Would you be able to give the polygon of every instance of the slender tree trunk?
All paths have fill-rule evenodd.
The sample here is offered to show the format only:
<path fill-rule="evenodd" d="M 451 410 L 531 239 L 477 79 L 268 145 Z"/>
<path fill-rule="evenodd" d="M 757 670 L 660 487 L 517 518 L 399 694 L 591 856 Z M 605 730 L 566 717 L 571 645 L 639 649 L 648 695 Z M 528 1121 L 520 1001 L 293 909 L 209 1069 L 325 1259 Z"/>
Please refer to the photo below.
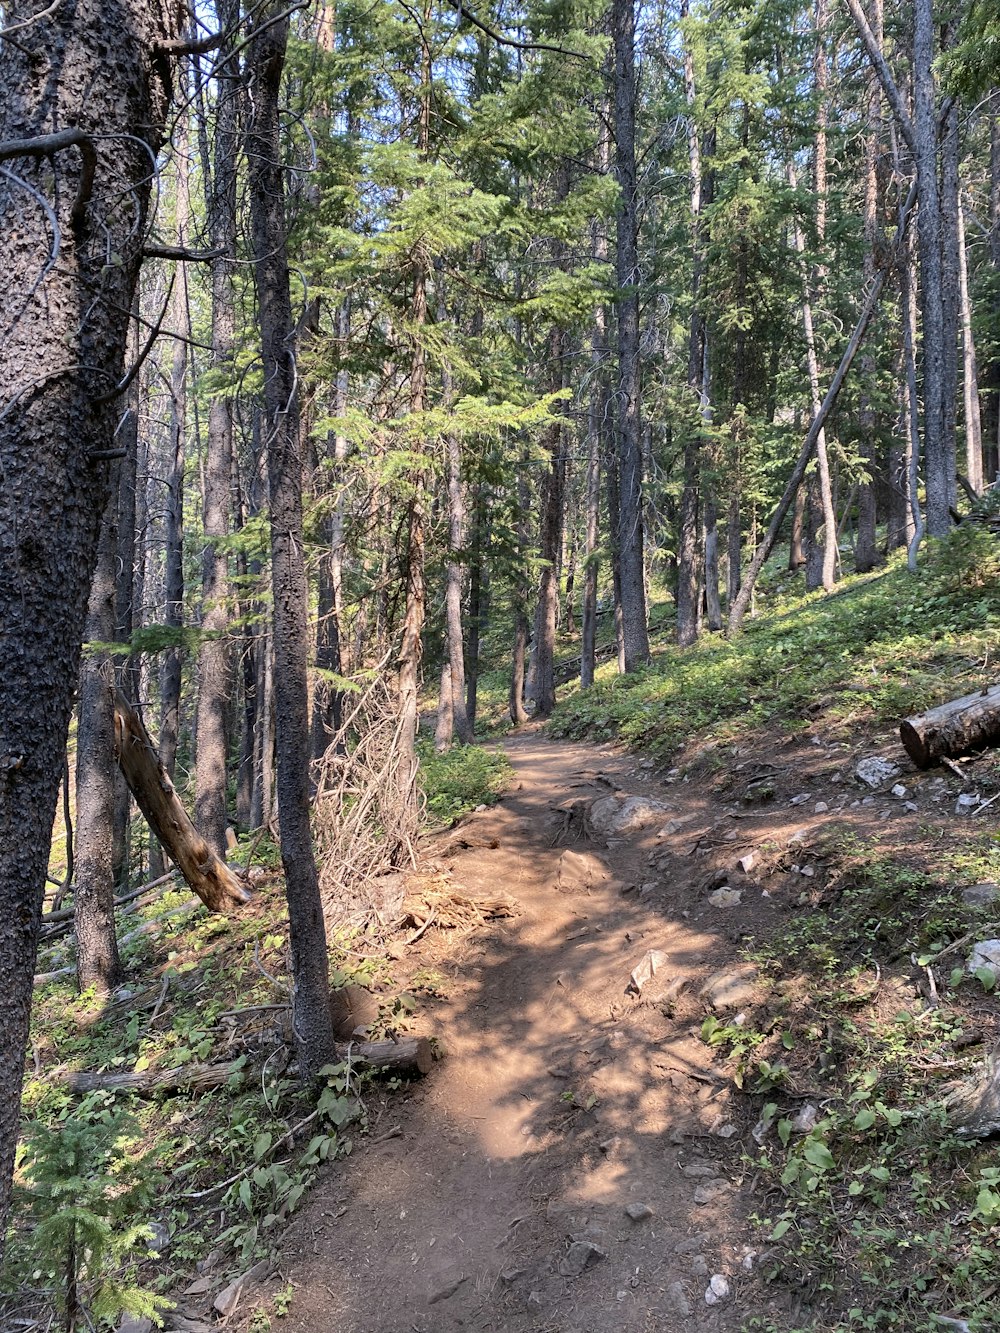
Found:
<path fill-rule="evenodd" d="M 940 136 L 940 172 L 943 344 L 942 369 L 942 415 L 945 440 L 950 453 L 949 507 L 954 508 L 957 502 L 957 455 L 956 442 L 961 301 L 960 244 L 961 214 L 959 192 L 959 118 L 957 104 L 951 99 L 944 114 Z M 943 29 L 946 47 L 952 25 L 947 23 Z"/>
<path fill-rule="evenodd" d="M 866 348 L 860 359 L 861 394 L 859 408 L 862 459 L 869 479 L 858 483 L 858 534 L 855 550 L 855 570 L 860 573 L 868 572 L 876 566 L 878 555 L 876 543 L 877 511 L 875 477 L 879 464 L 876 442 L 877 424 L 873 395 L 876 378 L 876 365 L 873 353 Z M 877 250 L 882 241 L 879 217 L 878 159 L 881 136 L 881 92 L 877 74 L 872 68 L 867 75 L 867 120 L 864 133 L 863 204 L 862 208 L 864 249 L 862 279 L 865 289 L 871 283 L 875 272 Z M 883 14 L 882 0 L 875 0 L 869 9 L 874 37 L 880 48 L 882 44 Z"/>
<path fill-rule="evenodd" d="M 405 606 L 398 662 L 399 752 L 397 774 L 397 786 L 401 810 L 411 817 L 415 816 L 418 802 L 416 742 L 419 718 L 419 695 L 422 655 L 422 635 L 426 608 L 425 533 L 426 478 L 421 468 L 411 478 L 412 494 L 407 505 L 405 551 Z M 428 273 L 426 256 L 421 253 L 414 256 L 414 292 L 411 309 L 411 323 L 414 330 L 410 378 L 410 414 L 417 419 L 424 412 L 426 395 L 426 357 L 422 338 L 428 315 L 427 294 Z M 429 155 L 430 137 L 432 58 L 425 31 L 430 20 L 430 2 L 424 0 L 424 26 L 421 30 L 421 55 L 418 151 L 425 160 Z"/>
<path fill-rule="evenodd" d="M 587 440 L 588 446 L 585 500 L 585 545 L 580 684 L 585 688 L 591 686 L 594 680 L 597 627 L 600 523 L 600 487 L 602 446 L 609 407 L 605 376 L 606 344 L 606 312 L 602 305 L 595 311 L 594 328 L 591 339 L 591 364 L 592 382 L 588 410 Z M 595 245 L 595 258 L 601 259 L 599 239 Z"/>
<path fill-rule="evenodd" d="M 248 138 L 249 185 L 255 280 L 262 336 L 265 413 L 264 428 L 268 460 L 274 633 L 277 782 L 281 851 L 288 903 L 293 981 L 293 1025 L 301 1079 L 312 1080 L 335 1056 L 329 1001 L 327 942 L 309 819 L 308 594 L 302 538 L 302 487 L 303 477 L 284 208 L 284 171 L 281 159 L 279 97 L 290 21 L 275 5 L 267 10 L 250 46 L 253 117 Z"/>
<path fill-rule="evenodd" d="M 917 221 L 922 323 L 925 482 L 927 501 L 927 530 L 932 537 L 945 536 L 951 527 L 950 509 L 955 481 L 954 443 L 946 437 L 945 392 L 945 326 L 941 240 L 942 226 L 937 166 L 938 130 L 933 68 L 935 27 L 932 0 L 914 0 L 914 29 L 913 62 L 914 100 L 913 129 L 919 200 Z"/>
<path fill-rule="evenodd" d="M 470 588 L 469 592 L 466 697 L 466 710 L 470 729 L 474 734 L 477 704 L 481 631 L 483 626 L 487 588 L 484 582 L 484 574 L 488 576 L 488 541 L 486 536 L 487 508 L 483 495 L 483 483 L 479 482 L 474 507 L 474 520 L 470 558 Z"/>
<path fill-rule="evenodd" d="M 227 752 L 226 715 L 231 683 L 231 655 L 226 634 L 229 619 L 227 558 L 222 544 L 229 530 L 233 424 L 231 390 L 217 387 L 210 402 L 204 469 L 202 587 L 202 629 L 205 635 L 198 654 L 198 697 L 196 721 L 196 821 L 204 837 L 220 856 L 226 851 L 226 770 Z M 235 44 L 240 10 L 236 0 L 218 0 L 219 23 L 227 36 L 220 68 L 220 94 L 216 113 L 214 173 L 208 202 L 212 244 L 224 253 L 212 261 L 212 369 L 218 377 L 231 374 L 235 343 L 234 260 L 236 241 L 236 167 L 238 147 L 239 57 L 228 53 Z"/>
<path fill-rule="evenodd" d="M 170 382 L 170 414 L 166 485 L 164 549 L 164 625 L 179 631 L 183 623 L 184 581 L 183 558 L 183 522 L 186 410 L 187 345 L 183 338 L 189 333 L 186 267 L 178 264 L 171 299 L 170 321 L 173 331 L 179 335 L 173 342 Z M 178 740 L 182 666 L 182 650 L 178 644 L 168 648 L 162 659 L 160 683 L 160 758 L 169 777 L 174 780 Z M 187 137 L 183 118 L 179 124 L 176 217 L 177 244 L 184 247 L 188 242 L 190 209 L 185 150 Z"/>
<path fill-rule="evenodd" d="M 916 367 L 917 325 L 917 287 L 914 258 L 914 246 L 909 244 L 900 264 L 900 284 L 904 339 L 903 352 L 906 391 L 904 424 L 907 432 L 906 463 L 906 483 L 911 519 L 909 526 L 908 555 L 908 567 L 911 573 L 917 573 L 916 556 L 925 531 L 925 527 L 920 507 L 918 482 L 920 454 L 919 407 Z"/>
<path fill-rule="evenodd" d="M 74 917 L 77 942 L 77 977 L 80 991 L 92 986 L 98 993 L 107 993 L 121 981 L 122 972 L 115 929 L 113 861 L 113 832 L 116 798 L 116 768 L 114 757 L 113 665 L 107 650 L 86 656 L 81 667 L 77 749 L 76 789 L 77 805 Z M 91 586 L 86 632 L 89 641 L 107 644 L 113 640 L 115 628 L 115 585 L 119 499 L 117 492 L 120 468 L 116 466 L 102 522 L 94 577 Z"/>
<path fill-rule="evenodd" d="M 831 591 L 835 584 L 837 552 L 837 527 L 833 503 L 830 471 L 824 431 L 822 427 L 816 434 L 816 479 L 810 496 L 816 501 L 811 507 L 812 550 L 822 549 L 820 580 L 825 591 Z M 803 269 L 802 284 L 802 316 L 805 339 L 812 416 L 816 418 L 821 406 L 820 383 L 808 275 Z M 797 220 L 794 226 L 794 245 L 802 263 L 805 251 L 805 238 Z M 789 159 L 787 170 L 789 185 L 794 191 L 797 183 L 793 162 Z M 819 542 L 818 527 L 822 523 L 823 539 Z M 825 143 L 823 153 L 825 161 Z"/>
<path fill-rule="evenodd" d="M 543 485 L 539 555 L 542 562 L 535 619 L 532 661 L 532 674 L 536 717 L 549 717 L 555 706 L 555 644 L 559 589 L 557 568 L 562 532 L 565 464 L 563 427 L 557 423 L 547 429 L 546 440 L 549 462 Z M 555 325 L 549 336 L 550 381 L 554 389 L 562 388 L 563 381 L 564 331 Z"/>
<path fill-rule="evenodd" d="M 688 120 L 692 253 L 692 309 L 689 333 L 688 386 L 697 404 L 697 423 L 689 427 L 684 449 L 683 478 L 678 546 L 677 611 L 677 641 L 681 647 L 695 643 L 700 631 L 704 561 L 701 507 L 701 427 L 708 417 L 709 405 L 706 395 L 707 332 L 702 302 L 702 288 L 705 260 L 703 251 L 702 216 L 709 192 L 704 177 L 700 136 L 696 112 L 696 90 L 693 53 L 688 42 L 684 54 L 684 78 Z M 688 0 L 682 0 L 681 17 L 688 15 Z"/>
<path fill-rule="evenodd" d="M 995 327 L 1000 327 L 1000 90 L 994 90 L 991 96 L 989 118 L 990 146 L 989 233 L 988 243 L 989 263 L 992 280 L 992 294 L 990 300 L 990 313 Z M 993 353 L 986 366 L 983 423 L 983 431 L 985 484 L 990 485 L 996 481 L 1000 467 L 1000 451 L 997 446 L 1000 439 L 1000 355 Z"/>
<path fill-rule="evenodd" d="M 445 568 L 445 641 L 447 666 L 450 680 L 448 692 L 449 707 L 439 710 L 438 728 L 435 740 L 437 749 L 447 749 L 455 736 L 463 744 L 472 743 L 473 734 L 466 707 L 466 690 L 462 617 L 463 569 L 460 558 L 465 545 L 467 521 L 465 488 L 461 473 L 461 446 L 458 436 L 453 433 L 447 436 L 445 465 L 448 511 L 448 557 Z M 444 404 L 450 406 L 453 390 L 450 370 L 445 368 L 442 375 Z"/>
<path fill-rule="evenodd" d="M 973 331 L 968 279 L 968 270 L 964 212 L 959 197 L 957 223 L 958 241 L 960 310 L 963 354 L 963 397 L 967 479 L 972 490 L 978 495 L 982 494 L 984 485 L 982 435 L 977 360 Z"/>
<path fill-rule="evenodd" d="M 641 401 L 639 331 L 638 193 L 635 152 L 635 0 L 612 0 L 612 17 L 614 56 L 614 115 L 615 171 L 620 190 L 616 254 L 619 383 L 616 425 L 618 434 L 619 484 L 618 552 L 620 561 L 622 633 L 625 672 L 631 672 L 645 665 L 649 659 L 643 556 Z"/>
<path fill-rule="evenodd" d="M 124 0 L 81 0 L 72 6 L 5 5 L 4 20 L 31 19 L 25 40 L 5 40 L 0 72 L 0 143 L 5 144 L 0 182 L 0 272 L 5 287 L 0 332 L 0 709 L 0 1085 L 0 1253 L 5 1241 L 40 917 L 50 843 L 101 519 L 110 489 L 108 460 L 120 407 L 128 320 L 138 275 L 150 190 L 150 158 L 158 154 L 170 91 L 169 66 L 153 48 L 176 37 L 176 11 Z M 10 143 L 51 135 L 50 147 L 18 153 Z M 58 224 L 62 251 L 55 260 L 50 218 Z"/>
<path fill-rule="evenodd" d="M 514 591 L 514 635 L 508 705 L 511 722 L 516 726 L 523 725 L 528 719 L 524 698 L 526 664 L 530 626 L 527 611 L 529 591 L 527 563 L 530 538 L 529 519 L 531 500 L 528 479 L 528 456 L 523 453 L 517 477 L 517 521 L 518 573 Z"/>

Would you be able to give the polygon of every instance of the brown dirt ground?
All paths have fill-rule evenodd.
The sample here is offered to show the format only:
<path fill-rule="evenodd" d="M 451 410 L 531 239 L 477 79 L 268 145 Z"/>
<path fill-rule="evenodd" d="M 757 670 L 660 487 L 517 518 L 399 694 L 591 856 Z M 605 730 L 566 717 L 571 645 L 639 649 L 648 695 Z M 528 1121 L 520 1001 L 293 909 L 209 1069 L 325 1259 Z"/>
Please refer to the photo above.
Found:
<path fill-rule="evenodd" d="M 280 1270 L 296 1294 L 282 1326 L 289 1333 L 430 1333 L 456 1329 L 586 1333 L 738 1329 L 750 1312 L 801 1313 L 801 1295 L 758 1286 L 750 1214 L 763 1208 L 741 1161 L 759 1107 L 737 1089 L 698 1034 L 710 1004 L 699 991 L 713 973 L 738 965 L 741 944 L 768 935 L 784 912 L 814 893 L 822 905 L 822 855 L 813 851 L 814 877 L 801 876 L 794 849 L 842 829 L 911 847 L 934 835 L 927 818 L 950 813 L 959 784 L 914 771 L 896 747 L 876 747 L 899 763 L 914 812 L 885 790 L 869 802 L 851 772 L 859 752 L 808 736 L 775 743 L 770 751 L 703 755 L 698 773 L 659 775 L 620 749 L 562 742 L 528 729 L 505 742 L 517 776 L 500 805 L 466 819 L 460 832 L 479 845 L 430 864 L 471 896 L 506 893 L 518 900 L 519 915 L 467 932 L 430 928 L 400 962 L 399 981 L 439 973 L 442 998 L 427 1002 L 415 1025 L 439 1034 L 445 1056 L 427 1079 L 400 1095 L 371 1095 L 367 1136 L 356 1136 L 353 1156 L 330 1167 L 285 1235 Z M 670 809 L 655 824 L 621 841 L 594 840 L 564 810 L 615 788 L 660 800 Z M 601 857 L 609 877 L 590 886 L 560 884 L 559 859 L 567 848 Z M 630 971 L 653 948 L 669 959 L 639 997 L 628 991 Z M 602 1255 L 575 1278 L 564 1272 L 573 1242 L 596 1244 Z M 743 889 L 742 903 L 720 911 L 706 897 L 719 882 Z M 711 1307 L 704 1296 L 714 1274 L 727 1278 L 730 1296 Z M 652 1215 L 631 1222 L 625 1207 L 646 1204 Z M 747 875 L 733 866 L 750 849 L 757 859 Z"/>

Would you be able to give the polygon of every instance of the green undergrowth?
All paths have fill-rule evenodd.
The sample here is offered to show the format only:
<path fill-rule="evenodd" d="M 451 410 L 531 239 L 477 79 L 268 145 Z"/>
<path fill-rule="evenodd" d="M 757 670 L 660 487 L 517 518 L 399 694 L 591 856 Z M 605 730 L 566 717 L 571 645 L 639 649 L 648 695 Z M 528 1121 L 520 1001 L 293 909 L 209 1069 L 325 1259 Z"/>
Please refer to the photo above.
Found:
<path fill-rule="evenodd" d="M 420 764 L 419 780 L 425 801 L 427 821 L 432 828 L 446 827 L 481 805 L 494 805 L 509 785 L 513 772 L 509 761 L 501 749 L 488 749 L 475 745 L 454 745 L 445 752 L 437 753 L 430 742 L 422 740 L 418 744 Z"/>
<path fill-rule="evenodd" d="M 36 987 L 13 1218 L 0 1287 L 0 1327 L 13 1327 L 18 1318 L 64 1327 L 78 1305 L 77 1327 L 116 1328 L 123 1311 L 150 1318 L 168 1307 L 172 1293 L 189 1284 L 206 1260 L 218 1287 L 269 1253 L 323 1161 L 349 1153 L 356 1136 L 365 1132 L 372 1081 L 345 1062 L 324 1069 L 319 1088 L 304 1092 L 289 1062 L 291 1050 L 287 913 L 280 879 L 276 875 L 257 887 L 252 904 L 228 916 L 211 915 L 185 892 L 169 892 L 120 922 L 127 984 L 107 999 L 76 993 L 72 975 Z M 329 954 L 333 984 L 357 983 L 385 992 L 390 980 L 386 963 L 357 955 L 362 946 L 346 938 L 335 941 Z M 193 1085 L 139 1093 L 111 1086 L 115 1074 L 171 1077 L 170 1070 L 188 1075 Z M 411 1005 L 386 992 L 384 1025 L 405 1029 Z M 107 1087 L 72 1091 L 66 1080 L 75 1070 L 109 1076 Z M 38 966 L 52 970 L 71 961 L 66 944 L 46 948 Z M 219 1077 L 199 1085 L 206 1067 Z M 152 933 L 134 934 L 144 924 L 157 927 Z"/>
<path fill-rule="evenodd" d="M 953 863 L 931 874 L 915 854 L 908 859 L 829 830 L 810 844 L 796 844 L 773 868 L 778 875 L 806 864 L 813 872 L 783 923 L 769 940 L 746 951 L 763 980 L 764 999 L 738 1017 L 709 1016 L 701 1038 L 724 1057 L 757 1118 L 746 1159 L 757 1199 L 757 1271 L 772 1309 L 788 1308 L 788 1317 L 753 1315 L 744 1327 L 778 1333 L 896 1330 L 915 1333 L 948 1328 L 937 1315 L 959 1319 L 974 1333 L 995 1333 L 1000 1264 L 1000 1169 L 994 1144 L 959 1138 L 948 1122 L 945 1103 L 949 1085 L 976 1072 L 1000 1031 L 1000 1013 L 993 975 L 967 976 L 962 966 L 967 948 L 950 949 L 987 924 L 986 910 L 964 906 L 958 890 L 971 876 Z"/>
<path fill-rule="evenodd" d="M 669 763 L 685 748 L 710 740 L 749 740 L 779 728 L 791 732 L 820 720 L 832 727 L 882 726 L 983 684 L 986 664 L 997 649 L 996 617 L 1000 610 L 1000 579 L 994 579 L 997 542 L 977 529 L 958 530 L 953 539 L 937 543 L 913 576 L 899 555 L 879 574 L 846 578 L 833 595 L 802 593 L 799 580 L 772 570 L 766 608 L 734 639 L 709 634 L 687 650 L 654 639 L 654 661 L 647 670 L 623 678 L 611 663 L 600 667 L 593 689 L 576 689 L 557 706 L 551 725 L 556 735 L 602 739 L 616 737 Z"/>

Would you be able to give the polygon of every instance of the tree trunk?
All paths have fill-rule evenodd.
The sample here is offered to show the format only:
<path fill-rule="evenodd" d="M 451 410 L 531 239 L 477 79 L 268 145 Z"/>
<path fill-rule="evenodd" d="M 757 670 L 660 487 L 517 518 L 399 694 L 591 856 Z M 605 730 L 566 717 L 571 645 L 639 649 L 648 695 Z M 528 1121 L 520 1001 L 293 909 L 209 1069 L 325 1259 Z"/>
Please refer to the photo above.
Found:
<path fill-rule="evenodd" d="M 945 435 L 945 326 L 943 296 L 941 212 L 937 170 L 938 130 L 933 68 L 935 27 L 932 0 L 914 0 L 914 32 L 913 57 L 914 103 L 913 128 L 919 199 L 917 222 L 922 320 L 925 484 L 928 534 L 937 537 L 946 535 L 951 526 L 950 512 L 955 481 L 954 445 Z"/>
<path fill-rule="evenodd" d="M 128 322 L 138 273 L 150 190 L 150 157 L 158 153 L 170 90 L 169 66 L 154 46 L 175 37 L 176 11 L 126 0 L 81 0 L 75 5 L 40 9 L 17 3 L 5 6 L 5 20 L 31 19 L 29 35 L 6 41 L 0 71 L 0 150 L 5 165 L 0 180 L 0 266 L 6 295 L 0 322 L 0 377 L 5 405 L 0 417 L 0 742 L 0 983 L 4 996 L 0 1035 L 0 1252 L 6 1230 L 38 932 L 51 832 L 79 663 L 89 586 L 109 483 L 107 452 L 113 449 Z M 61 254 L 53 255 L 50 217 L 61 235 Z M 35 145 L 21 153 L 11 144 L 33 140 Z"/>
<path fill-rule="evenodd" d="M 535 620 L 532 660 L 532 675 L 536 717 L 549 717 L 556 703 L 554 667 L 558 593 L 557 565 L 561 540 L 564 490 L 564 430 L 558 423 L 548 427 L 545 446 L 550 458 L 543 485 L 539 555 L 542 562 Z M 551 383 L 555 389 L 562 387 L 562 362 L 564 335 L 561 328 L 554 327 L 549 338 Z"/>
<path fill-rule="evenodd" d="M 855 568 L 858 573 L 868 572 L 876 566 L 878 559 L 876 540 L 877 514 L 875 479 L 878 463 L 876 410 L 873 401 L 877 370 L 873 353 L 866 349 L 860 360 L 861 390 L 859 408 L 861 435 L 860 449 L 868 480 L 860 481 L 858 491 L 858 534 L 855 550 Z M 872 68 L 867 75 L 867 121 L 864 133 L 863 203 L 862 208 L 864 251 L 861 281 L 866 289 L 874 277 L 877 251 L 882 241 L 879 219 L 878 161 L 881 133 L 881 93 L 877 74 Z M 883 39 L 883 0 L 876 0 L 870 8 L 874 38 L 881 49 Z"/>
<path fill-rule="evenodd" d="M 92 988 L 104 994 L 118 985 L 122 975 L 114 917 L 113 838 L 117 771 L 114 758 L 114 707 L 109 682 L 114 672 L 109 654 L 106 650 L 86 656 L 81 667 L 76 770 L 77 821 L 76 830 L 76 874 L 74 898 L 78 989 Z M 115 467 L 102 521 L 95 572 L 91 587 L 86 630 L 88 641 L 107 644 L 113 640 L 115 627 L 115 578 L 119 500 L 116 483 L 120 467 Z"/>
<path fill-rule="evenodd" d="M 821 427 L 817 432 L 815 448 L 817 468 L 815 478 L 810 488 L 811 536 L 811 553 L 822 551 L 821 561 L 817 559 L 821 585 L 826 592 L 832 591 L 835 584 L 837 553 L 837 528 L 833 502 L 830 472 L 824 431 Z M 803 270 L 802 283 L 802 317 L 805 340 L 812 415 L 815 420 L 821 405 L 820 384 L 808 276 Z M 794 245 L 801 262 L 805 252 L 805 238 L 797 220 L 794 226 Z M 794 190 L 797 184 L 794 165 L 789 158 L 787 169 L 789 187 Z M 822 524 L 823 540 L 819 540 L 819 525 Z M 825 143 L 823 153 L 825 161 Z"/>
<path fill-rule="evenodd" d="M 265 11 L 250 47 L 254 110 L 247 145 L 254 271 L 262 340 L 265 415 L 263 424 L 268 462 L 273 606 L 277 788 L 281 853 L 286 885 L 294 994 L 293 1025 L 301 1079 L 309 1082 L 335 1057 L 329 1007 L 329 982 L 326 933 L 310 830 L 308 660 L 308 591 L 303 548 L 302 497 L 303 472 L 284 203 L 284 169 L 281 157 L 279 98 L 289 30 L 289 16 L 274 4 Z"/>
<path fill-rule="evenodd" d="M 683 455 L 683 488 L 680 506 L 680 526 L 678 542 L 678 572 L 676 598 L 677 641 L 680 646 L 689 646 L 695 642 L 700 631 L 704 553 L 702 544 L 701 499 L 701 423 L 707 417 L 708 403 L 705 395 L 706 331 L 701 292 L 704 273 L 702 216 L 707 194 L 702 167 L 700 133 L 695 111 L 696 99 L 694 60 L 690 43 L 686 41 L 684 53 L 684 76 L 689 157 L 692 254 L 691 301 L 687 378 L 690 392 L 697 404 L 697 423 L 689 427 Z M 688 0 L 682 0 L 681 18 L 688 17 Z"/>
<path fill-rule="evenodd" d="M 446 712 L 450 722 L 450 729 L 439 727 L 436 742 L 437 749 L 447 749 L 454 735 L 463 744 L 472 743 L 473 734 L 466 707 L 466 689 L 462 616 L 463 568 L 459 558 L 465 545 L 467 520 L 465 490 L 461 472 L 461 444 L 456 434 L 447 436 L 445 465 L 448 501 L 448 558 L 446 562 L 445 613 L 446 658 L 450 679 L 449 693 L 450 705 Z M 445 370 L 443 377 L 443 400 L 449 404 L 453 393 L 450 371 Z"/>
<path fill-rule="evenodd" d="M 958 241 L 960 310 L 963 354 L 963 397 L 967 479 L 971 488 L 977 495 L 981 495 L 984 487 L 982 434 L 976 349 L 974 341 L 969 291 L 964 212 L 959 197 L 957 223 Z"/>
<path fill-rule="evenodd" d="M 647 664 L 649 657 L 643 555 L 640 356 L 639 333 L 638 194 L 635 149 L 635 0 L 612 0 L 612 19 L 614 54 L 614 117 L 615 171 L 620 190 L 617 230 L 616 263 L 619 379 L 616 424 L 618 436 L 619 482 L 618 552 L 620 561 L 622 633 L 625 672 L 631 672 Z"/>
<path fill-rule="evenodd" d="M 527 601 L 529 593 L 527 566 L 527 555 L 530 537 L 529 527 L 530 495 L 527 472 L 529 459 L 523 454 L 517 477 L 517 526 L 518 572 L 514 590 L 514 635 L 508 703 L 509 716 L 514 726 L 523 725 L 528 719 L 524 698 L 526 662 L 530 627 L 527 612 Z"/>
<path fill-rule="evenodd" d="M 474 508 L 473 542 L 470 557 L 470 586 L 469 595 L 466 696 L 466 708 L 470 730 L 474 731 L 477 711 L 480 644 L 488 592 L 488 561 L 489 545 L 487 521 L 488 504 L 483 495 L 484 483 L 480 482 Z"/>
<path fill-rule="evenodd" d="M 198 657 L 198 696 L 196 720 L 196 819 L 207 841 L 219 855 L 225 855 L 227 818 L 226 804 L 227 754 L 226 714 L 230 688 L 231 657 L 226 634 L 229 618 L 227 557 L 222 545 L 229 531 L 230 490 L 232 459 L 232 391 L 218 384 L 211 397 L 204 468 L 202 586 L 202 639 Z M 234 259 L 236 244 L 236 168 L 238 149 L 238 115 L 239 61 L 231 52 L 236 43 L 240 9 L 236 0 L 218 0 L 218 19 L 226 36 L 220 67 L 220 94 L 216 115 L 214 169 L 208 206 L 212 245 L 223 253 L 212 261 L 212 371 L 219 377 L 231 375 L 235 341 Z"/>
<path fill-rule="evenodd" d="M 183 625 L 184 580 L 183 559 L 183 525 L 186 407 L 187 346 L 185 337 L 189 332 L 186 268 L 178 263 L 171 295 L 170 325 L 177 336 L 173 342 L 170 382 L 170 421 L 167 463 L 164 547 L 164 625 L 178 631 Z M 167 648 L 162 660 L 160 683 L 160 756 L 168 776 L 173 780 L 178 742 L 182 665 L 182 652 L 180 643 Z M 188 241 L 190 206 L 185 152 L 187 136 L 183 117 L 177 129 L 178 168 L 177 173 L 176 228 L 177 244 L 184 247 Z"/>

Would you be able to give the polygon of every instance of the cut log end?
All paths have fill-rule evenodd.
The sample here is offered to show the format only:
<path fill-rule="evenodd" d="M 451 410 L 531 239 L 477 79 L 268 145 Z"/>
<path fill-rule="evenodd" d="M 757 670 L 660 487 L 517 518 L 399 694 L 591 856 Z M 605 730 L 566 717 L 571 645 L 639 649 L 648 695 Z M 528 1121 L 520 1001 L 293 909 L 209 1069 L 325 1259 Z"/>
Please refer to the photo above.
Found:
<path fill-rule="evenodd" d="M 948 702 L 919 715 L 909 717 L 900 723 L 900 739 L 907 753 L 920 769 L 925 769 L 943 758 L 953 758 L 984 747 L 1000 745 L 1000 684 Z"/>

